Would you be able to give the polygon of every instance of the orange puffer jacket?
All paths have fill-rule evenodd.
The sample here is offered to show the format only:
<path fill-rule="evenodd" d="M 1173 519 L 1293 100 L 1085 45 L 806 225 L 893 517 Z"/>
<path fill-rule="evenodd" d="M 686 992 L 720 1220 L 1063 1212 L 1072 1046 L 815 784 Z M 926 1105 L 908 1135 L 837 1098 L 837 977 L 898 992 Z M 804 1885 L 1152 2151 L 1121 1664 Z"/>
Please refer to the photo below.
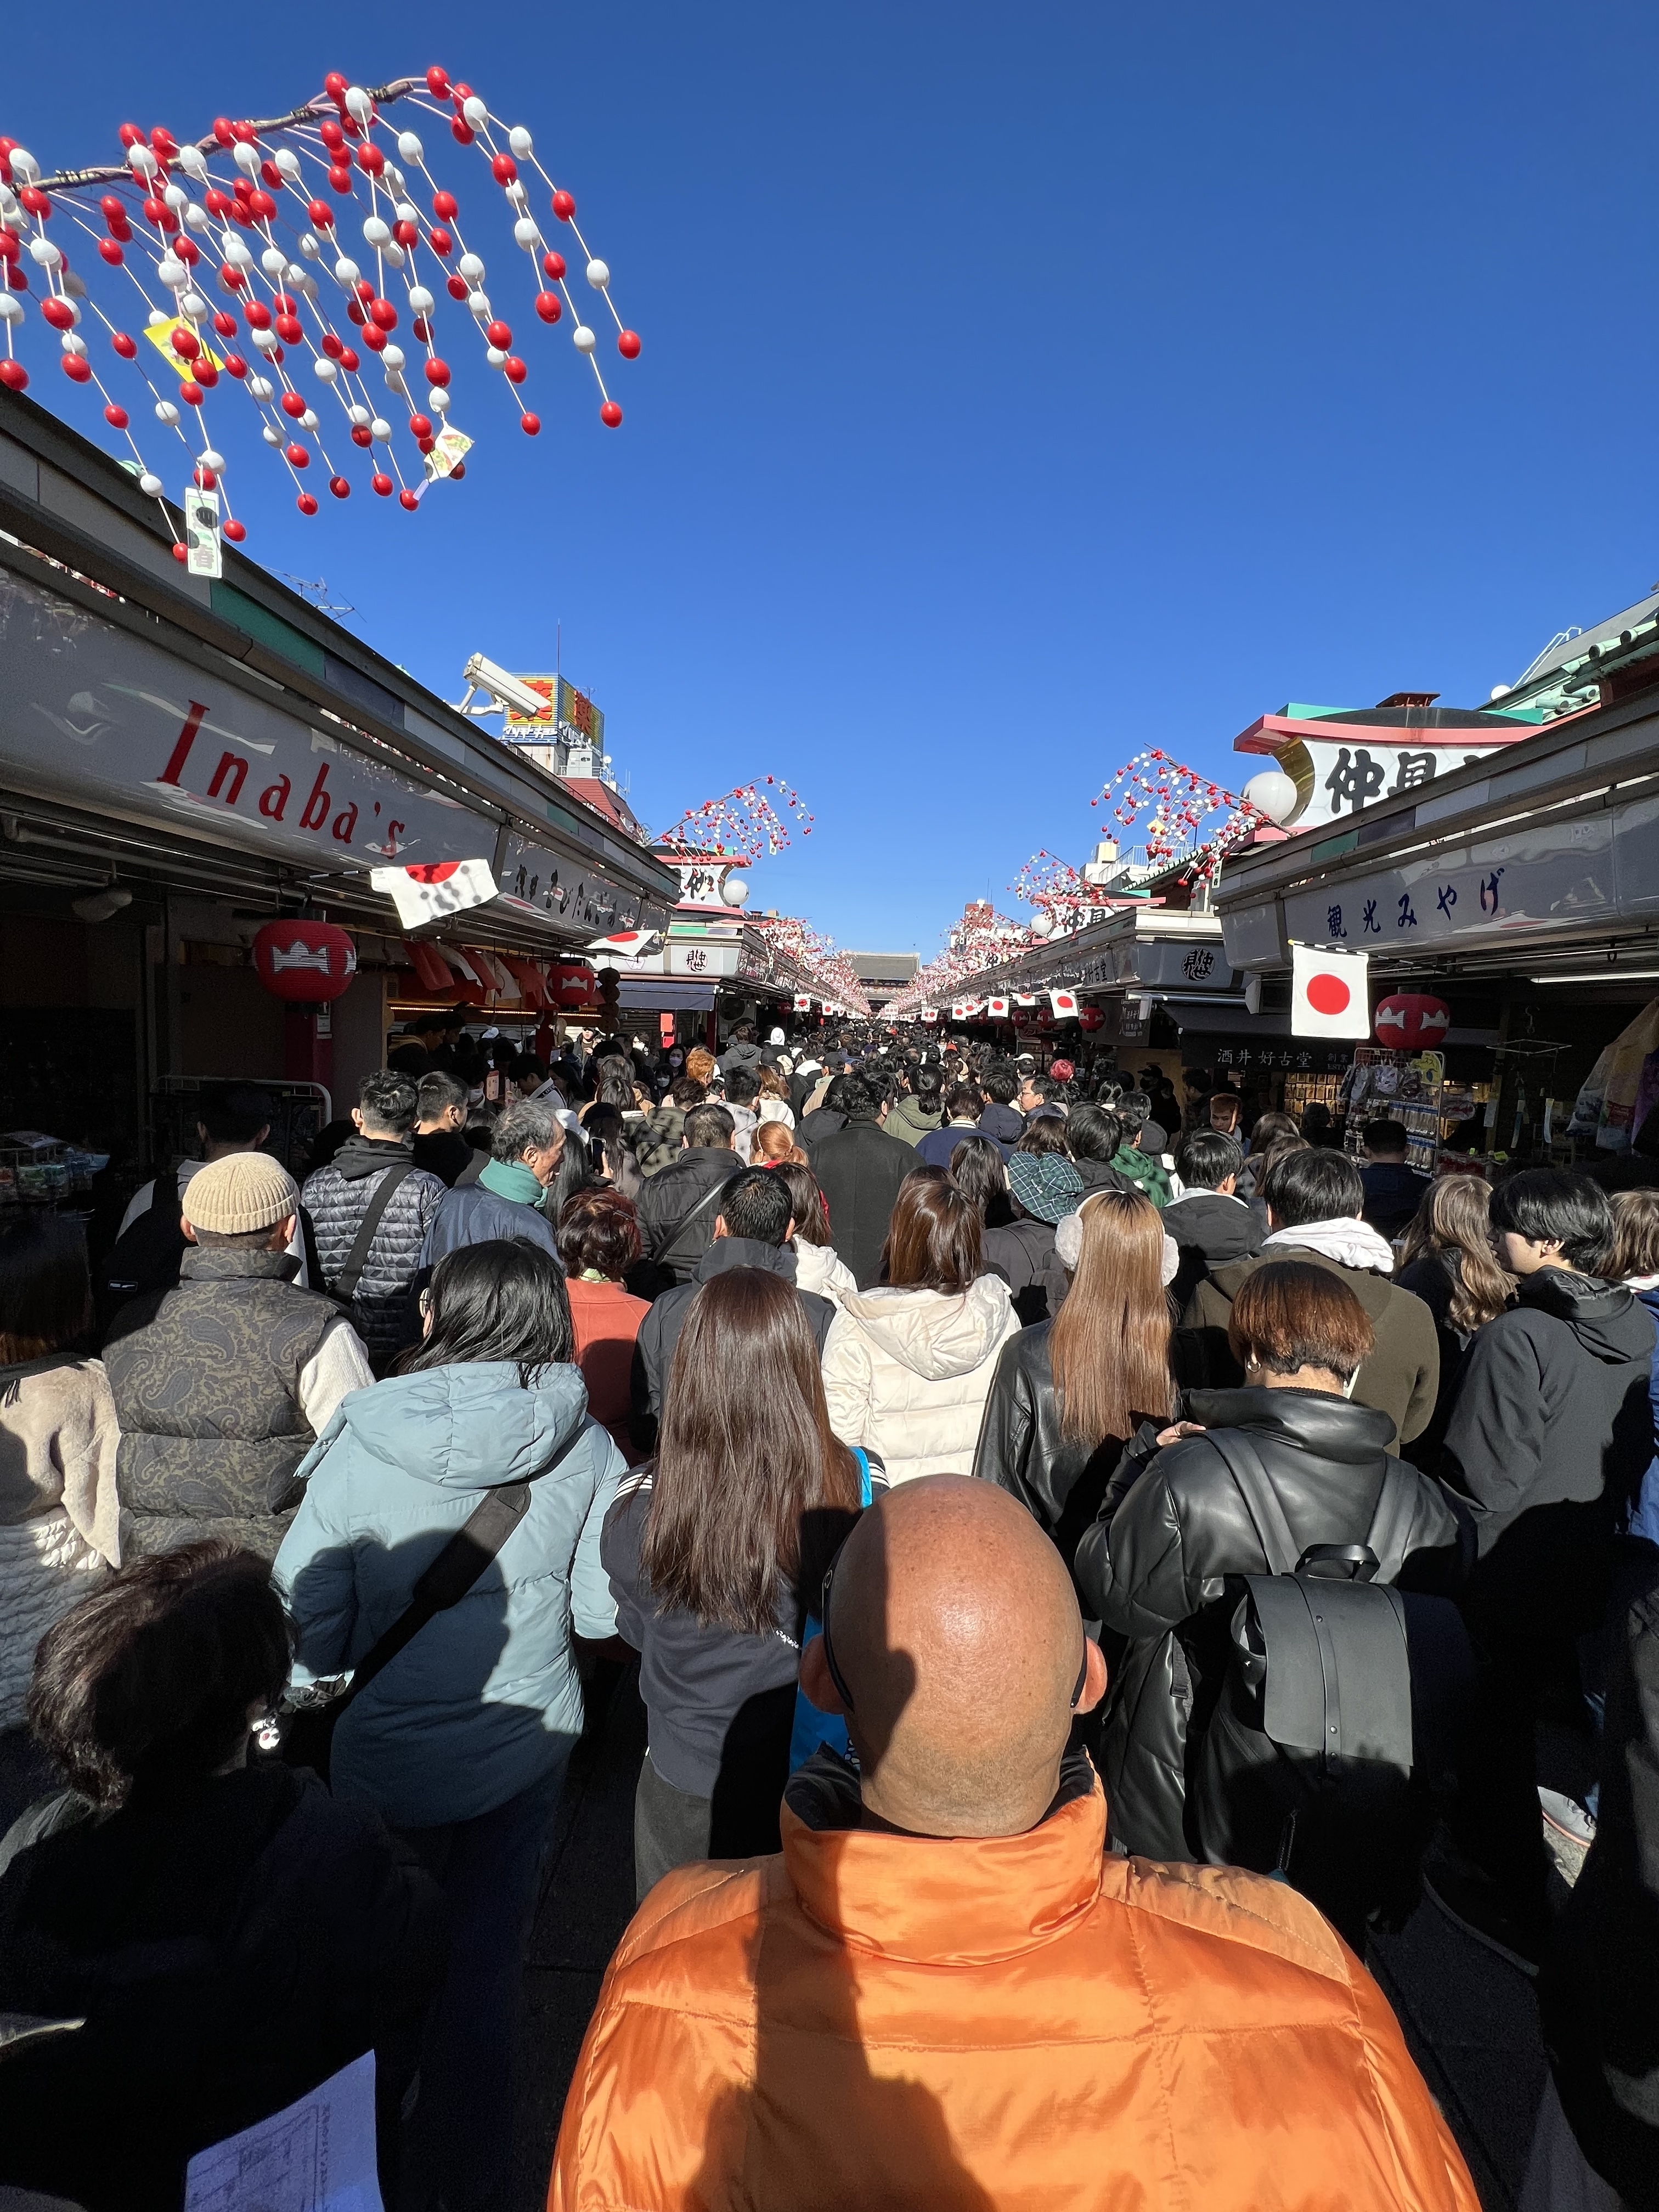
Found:
<path fill-rule="evenodd" d="M 1376 1986 L 1312 1906 L 1288 1887 L 1237 1871 L 1106 1856 L 1104 1802 L 1097 1783 L 1068 1762 L 1069 1796 L 1036 1830 L 1010 1839 L 937 1841 L 858 1829 L 855 1785 L 825 1784 L 822 1754 L 791 1782 L 779 1857 L 678 1869 L 657 1886 L 636 1915 L 610 1967 L 565 2107 L 548 2203 L 556 2212 L 1480 2212 L 1474 2185 Z"/>

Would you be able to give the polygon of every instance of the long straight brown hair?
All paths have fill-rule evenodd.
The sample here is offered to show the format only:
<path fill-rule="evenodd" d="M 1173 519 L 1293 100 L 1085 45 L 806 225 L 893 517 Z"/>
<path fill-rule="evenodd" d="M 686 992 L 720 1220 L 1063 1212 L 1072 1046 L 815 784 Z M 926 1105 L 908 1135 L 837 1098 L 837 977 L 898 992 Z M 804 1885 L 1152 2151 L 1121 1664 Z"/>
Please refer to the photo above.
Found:
<path fill-rule="evenodd" d="M 1170 1415 L 1175 1403 L 1170 1364 L 1170 1316 L 1163 1282 L 1164 1231 L 1158 1211 L 1142 1193 L 1108 1188 L 1091 1194 L 1081 1207 L 1082 1243 L 1071 1287 L 1049 1331 L 1049 1352 L 1063 1439 L 1094 1450 L 1108 1437 L 1129 1437 L 1140 1417 Z"/>
<path fill-rule="evenodd" d="M 827 1507 L 856 1513 L 861 1493 L 857 1462 L 830 1431 L 817 1346 L 799 1295 L 788 1281 L 759 1269 L 735 1268 L 711 1278 L 690 1301 L 668 1376 L 641 1562 L 659 1611 L 684 1607 L 704 1623 L 762 1636 L 777 1626 L 781 1583 L 793 1583 L 799 1566 L 804 1520 Z"/>

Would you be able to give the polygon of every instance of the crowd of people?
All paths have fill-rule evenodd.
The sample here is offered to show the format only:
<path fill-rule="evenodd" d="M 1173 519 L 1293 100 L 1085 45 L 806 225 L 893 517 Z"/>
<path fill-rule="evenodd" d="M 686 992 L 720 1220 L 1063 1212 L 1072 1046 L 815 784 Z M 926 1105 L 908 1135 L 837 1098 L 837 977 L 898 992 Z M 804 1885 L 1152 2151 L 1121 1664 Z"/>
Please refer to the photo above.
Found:
<path fill-rule="evenodd" d="M 1294 1118 L 1193 1069 L 1125 1082 L 1105 1063 L 865 1027 L 797 1040 L 739 1022 L 719 1051 L 607 1037 L 541 1060 L 433 1015 L 398 1043 L 296 1178 L 265 1150 L 271 1111 L 255 1085 L 204 1097 L 198 1159 L 157 1174 L 94 1270 L 76 1224 L 29 1212 L 0 1237 L 0 2182 L 97 2212 L 180 2207 L 187 2161 L 372 2049 L 387 2212 L 488 2212 L 507 2187 L 518 1984 L 568 1764 L 599 1703 L 636 1669 L 647 1739 L 634 1802 L 635 1917 L 607 1974 L 567 2100 L 550 2187 L 554 2208 L 1312 2203 L 1474 2210 L 1471 2179 L 1364 1961 L 1369 1936 L 1430 1905 L 1537 1984 L 1551 2062 L 1527 2212 L 1659 2207 L 1659 1194 L 1558 1170 L 1419 1177 L 1397 1122 L 1373 1122 L 1352 1158 L 1322 1108 Z M 1546 1715 L 1598 1747 L 1597 1787 L 1540 1790 L 1535 1732 Z M 1569 1893 L 1545 1844 L 1552 1831 L 1588 1854 Z"/>

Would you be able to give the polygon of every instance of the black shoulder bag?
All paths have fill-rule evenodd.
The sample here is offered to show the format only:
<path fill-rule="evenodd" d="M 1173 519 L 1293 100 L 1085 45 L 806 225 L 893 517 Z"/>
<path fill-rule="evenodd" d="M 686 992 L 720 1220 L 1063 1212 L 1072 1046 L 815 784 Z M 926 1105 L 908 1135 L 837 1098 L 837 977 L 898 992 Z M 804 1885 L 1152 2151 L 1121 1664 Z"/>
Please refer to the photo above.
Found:
<path fill-rule="evenodd" d="M 340 1274 L 325 1285 L 325 1294 L 349 1314 L 355 1310 L 356 1291 L 367 1267 L 375 1235 L 397 1190 L 415 1168 L 413 1159 L 392 1161 L 384 1172 L 370 1199 Z"/>

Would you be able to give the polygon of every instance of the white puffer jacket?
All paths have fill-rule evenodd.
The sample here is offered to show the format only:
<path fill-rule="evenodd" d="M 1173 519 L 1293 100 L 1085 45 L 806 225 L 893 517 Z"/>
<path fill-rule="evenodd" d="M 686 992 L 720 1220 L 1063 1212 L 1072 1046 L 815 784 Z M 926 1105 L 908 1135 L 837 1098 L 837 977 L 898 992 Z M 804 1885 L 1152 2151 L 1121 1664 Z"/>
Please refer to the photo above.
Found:
<path fill-rule="evenodd" d="M 119 1560 L 116 1460 L 118 1435 L 113 1403 L 101 1362 L 54 1356 L 0 1370 L 0 1731 L 21 1724 L 36 1645 L 48 1627 L 92 1588 L 103 1570 Z"/>
<path fill-rule="evenodd" d="M 811 1245 L 797 1237 L 790 1246 L 796 1258 L 796 1287 L 800 1291 L 817 1293 L 841 1307 L 849 1295 L 857 1297 L 856 1278 L 831 1247 Z"/>
<path fill-rule="evenodd" d="M 933 1473 L 971 1474 L 982 1414 L 1002 1344 L 1020 1328 L 1007 1284 L 1000 1277 L 981 1276 L 963 1295 L 905 1288 L 880 1287 L 844 1297 L 824 1346 L 823 1375 L 831 1425 L 842 1443 L 872 1450 L 883 1458 L 890 1484 Z"/>

